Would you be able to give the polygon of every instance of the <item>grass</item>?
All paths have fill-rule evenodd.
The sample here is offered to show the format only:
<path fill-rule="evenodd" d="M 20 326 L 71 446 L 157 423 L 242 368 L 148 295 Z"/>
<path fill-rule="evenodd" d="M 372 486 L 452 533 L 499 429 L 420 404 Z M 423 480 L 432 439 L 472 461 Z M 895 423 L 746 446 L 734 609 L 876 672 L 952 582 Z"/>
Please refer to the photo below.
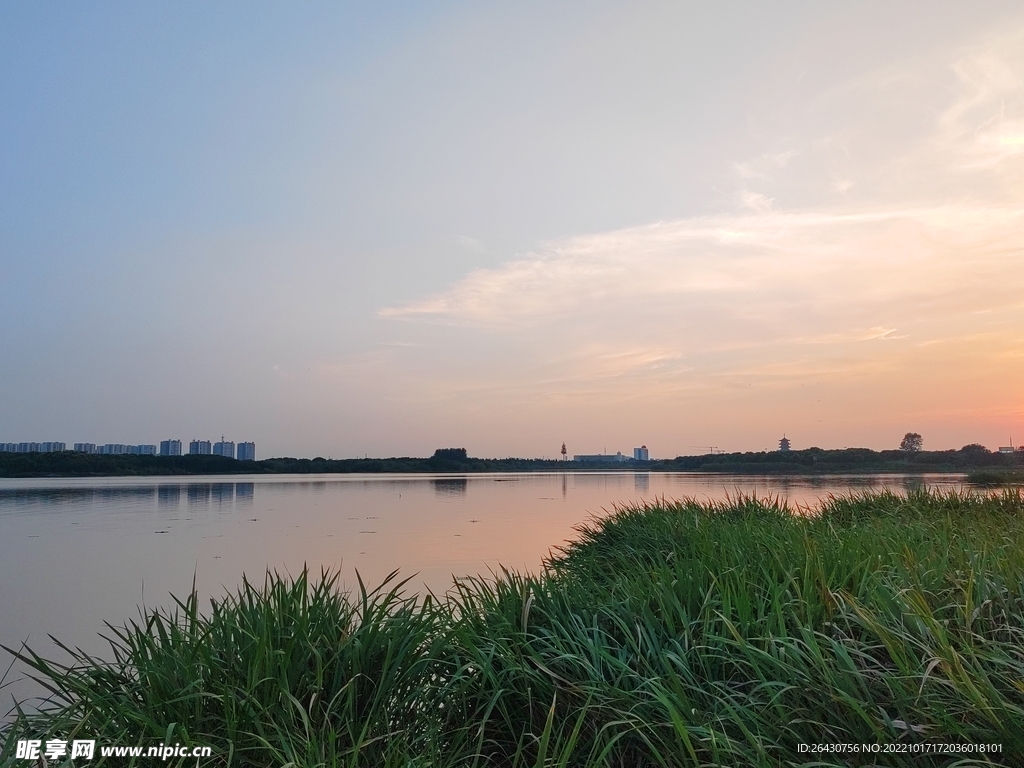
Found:
<path fill-rule="evenodd" d="M 272 574 L 201 610 L 196 595 L 110 632 L 110 663 L 67 649 L 71 661 L 59 665 L 24 648 L 16 653 L 50 689 L 50 702 L 38 713 L 21 712 L 5 732 L 0 764 L 26 764 L 13 758 L 16 739 L 88 734 L 104 743 L 145 744 L 176 741 L 214 746 L 213 764 L 245 766 L 539 766 L 1024 765 L 1024 497 L 1018 490 L 991 494 L 921 491 L 906 496 L 884 493 L 830 499 L 812 514 L 796 515 L 778 500 L 685 501 L 624 509 L 580 529 L 577 541 L 554 553 L 539 576 L 504 571 L 491 579 L 462 580 L 443 598 L 411 599 L 394 575 L 380 587 L 342 595 L 335 576 L 284 578 Z M 1001 743 L 995 755 L 816 755 L 799 752 L 799 744 Z"/>

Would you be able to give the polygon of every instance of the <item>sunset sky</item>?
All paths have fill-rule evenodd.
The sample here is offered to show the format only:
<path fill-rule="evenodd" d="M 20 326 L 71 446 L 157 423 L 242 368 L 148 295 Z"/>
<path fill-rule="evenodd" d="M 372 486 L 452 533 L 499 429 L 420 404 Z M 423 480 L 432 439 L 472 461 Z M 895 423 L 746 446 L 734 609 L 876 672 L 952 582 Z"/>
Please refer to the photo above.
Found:
<path fill-rule="evenodd" d="M 1024 442 L 1024 11 L 1018 2 L 588 2 L 573 3 L 2 3 L 0 21 L 0 440 L 153 443 L 166 438 L 255 440 L 258 456 L 426 455 L 441 446 L 465 446 L 472 456 L 554 456 L 564 439 L 571 454 L 649 447 L 653 458 L 722 450 L 773 450 L 784 433 L 794 446 L 895 448 L 908 430 L 922 433 L 926 450 Z"/>

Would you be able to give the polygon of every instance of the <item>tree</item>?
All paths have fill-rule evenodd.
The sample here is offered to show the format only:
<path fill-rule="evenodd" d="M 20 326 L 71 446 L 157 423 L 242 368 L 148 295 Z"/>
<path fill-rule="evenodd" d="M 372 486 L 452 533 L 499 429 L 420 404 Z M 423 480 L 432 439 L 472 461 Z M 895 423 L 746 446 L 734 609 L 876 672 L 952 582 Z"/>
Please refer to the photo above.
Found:
<path fill-rule="evenodd" d="M 992 452 L 985 446 L 977 443 L 974 443 L 963 446 L 960 450 L 961 453 L 972 455 L 987 455 Z"/>
<path fill-rule="evenodd" d="M 459 460 L 463 460 L 467 459 L 467 450 L 464 448 L 440 448 L 436 450 L 431 458 L 436 459 Z"/>
<path fill-rule="evenodd" d="M 900 443 L 900 450 L 908 452 L 916 452 L 921 450 L 923 445 L 923 440 L 921 435 L 917 433 L 907 432 Z"/>

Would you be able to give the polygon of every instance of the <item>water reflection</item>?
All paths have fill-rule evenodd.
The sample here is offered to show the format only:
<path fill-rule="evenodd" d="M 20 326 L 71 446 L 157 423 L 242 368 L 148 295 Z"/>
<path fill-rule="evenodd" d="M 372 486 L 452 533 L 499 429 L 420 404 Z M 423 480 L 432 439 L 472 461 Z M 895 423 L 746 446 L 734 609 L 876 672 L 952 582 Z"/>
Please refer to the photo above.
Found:
<path fill-rule="evenodd" d="M 652 495 L 652 484 L 657 486 L 653 496 L 708 498 L 741 494 L 790 498 L 794 503 L 847 493 L 859 493 L 882 488 L 905 494 L 936 483 L 958 485 L 963 476 L 877 475 L 821 476 L 742 476 L 698 473 L 676 474 L 641 472 L 582 472 L 549 474 L 450 476 L 366 476 L 308 480 L 211 481 L 205 482 L 111 483 L 110 479 L 78 480 L 81 486 L 61 485 L 33 487 L 30 481 L 0 481 L 0 512 L 96 507 L 114 509 L 158 508 L 167 511 L 181 506 L 183 497 L 190 508 L 217 508 L 223 510 L 256 504 L 257 485 L 266 493 L 307 493 L 315 497 L 335 493 L 339 482 L 371 495 L 408 493 L 419 487 L 432 489 L 435 498 L 453 500 L 466 497 L 469 485 L 482 488 L 499 485 L 504 488 L 548 486 L 538 498 L 552 498 L 560 491 L 561 500 L 567 500 L 576 492 L 607 494 L 609 501 Z M 4 483 L 17 483 L 19 487 L 3 487 Z"/>
<path fill-rule="evenodd" d="M 431 480 L 434 490 L 436 494 L 443 497 L 450 496 L 461 496 L 465 495 L 468 484 L 468 479 L 464 477 L 459 478 L 435 478 Z"/>
<path fill-rule="evenodd" d="M 162 508 L 178 507 L 180 503 L 181 489 L 181 485 L 168 485 L 162 484 L 158 486 L 158 506 Z"/>
<path fill-rule="evenodd" d="M 157 493 L 157 489 L 151 485 L 140 486 L 29 488 L 0 488 L 0 509 L 43 507 L 48 509 L 66 506 L 100 505 L 112 507 L 135 506 L 153 501 Z"/>
<path fill-rule="evenodd" d="M 241 503 L 251 505 L 255 497 L 255 482 L 218 482 L 214 483 L 161 483 L 154 485 L 118 485 L 91 487 L 0 488 L 0 512 L 38 508 L 53 510 L 65 507 L 82 507 L 99 506 L 105 508 L 148 508 L 155 502 L 158 508 L 164 510 L 180 507 L 183 491 L 190 506 L 207 507 L 213 504 L 224 506 Z M 308 484 L 316 491 L 323 491 L 323 483 Z"/>
<path fill-rule="evenodd" d="M 210 495 L 211 503 L 215 504 L 219 507 L 223 507 L 234 503 L 234 483 L 213 483 L 210 487 Z"/>
<path fill-rule="evenodd" d="M 245 483 L 235 483 L 235 494 L 236 504 L 241 505 L 250 505 L 254 502 L 255 484 L 250 481 Z"/>
<path fill-rule="evenodd" d="M 189 483 L 186 488 L 188 503 L 190 507 L 197 506 L 205 507 L 209 506 L 210 496 L 211 484 L 207 483 Z"/>

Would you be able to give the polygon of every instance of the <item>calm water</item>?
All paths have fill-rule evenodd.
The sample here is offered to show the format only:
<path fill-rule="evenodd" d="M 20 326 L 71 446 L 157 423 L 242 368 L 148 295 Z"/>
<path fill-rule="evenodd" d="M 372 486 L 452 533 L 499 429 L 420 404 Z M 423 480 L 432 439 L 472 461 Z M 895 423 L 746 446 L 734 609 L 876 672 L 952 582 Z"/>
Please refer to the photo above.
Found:
<path fill-rule="evenodd" d="M 486 573 L 500 564 L 517 569 L 536 569 L 550 549 L 570 539 L 576 526 L 620 503 L 666 497 L 720 498 L 741 493 L 780 495 L 804 505 L 828 495 L 883 486 L 902 491 L 924 482 L 930 486 L 960 486 L 962 475 L 900 476 L 758 477 L 711 474 L 612 473 L 568 473 L 564 474 L 246 476 L 217 477 L 0 480 L 0 643 L 15 647 L 27 638 L 35 649 L 51 650 L 47 633 L 94 653 L 106 649 L 97 636 L 105 621 L 120 622 L 137 614 L 137 605 L 166 605 L 168 593 L 187 594 L 194 579 L 201 594 L 214 595 L 236 587 L 243 573 L 260 580 L 267 568 L 296 573 L 306 563 L 313 569 L 341 569 L 347 585 L 354 584 L 356 570 L 368 584 L 376 584 L 395 568 L 411 578 L 409 589 L 444 591 L 456 576 Z"/>

